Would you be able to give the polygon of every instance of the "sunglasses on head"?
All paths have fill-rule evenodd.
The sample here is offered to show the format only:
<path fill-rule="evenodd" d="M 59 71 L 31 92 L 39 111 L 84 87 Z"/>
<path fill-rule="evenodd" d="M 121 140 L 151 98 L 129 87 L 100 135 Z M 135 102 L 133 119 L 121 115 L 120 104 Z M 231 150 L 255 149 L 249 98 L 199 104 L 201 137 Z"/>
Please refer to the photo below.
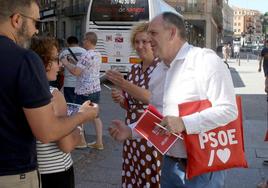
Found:
<path fill-rule="evenodd" d="M 41 27 L 42 21 L 41 20 L 30 16 L 26 15 L 22 13 L 17 13 L 19 14 L 23 17 L 30 19 L 34 22 L 36 30 L 37 29 L 39 29 L 40 25 Z M 10 17 L 12 18 L 15 14 L 12 14 Z"/>

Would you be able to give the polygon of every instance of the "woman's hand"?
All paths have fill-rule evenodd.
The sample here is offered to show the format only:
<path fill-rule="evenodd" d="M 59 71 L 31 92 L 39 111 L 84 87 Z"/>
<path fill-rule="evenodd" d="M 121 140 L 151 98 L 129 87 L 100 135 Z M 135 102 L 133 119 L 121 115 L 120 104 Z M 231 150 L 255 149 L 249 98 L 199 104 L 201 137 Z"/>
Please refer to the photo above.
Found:
<path fill-rule="evenodd" d="M 115 85 L 121 88 L 122 88 L 122 87 L 124 84 L 126 80 L 125 80 L 123 75 L 119 72 L 115 70 L 108 70 L 107 72 L 106 70 L 106 75 L 107 79 L 113 83 Z"/>
<path fill-rule="evenodd" d="M 111 96 L 114 102 L 117 103 L 122 104 L 124 101 L 124 97 L 122 96 L 122 92 L 119 90 L 115 88 L 112 88 L 111 92 Z"/>
<path fill-rule="evenodd" d="M 109 130 L 108 128 L 110 134 L 114 140 L 121 142 L 125 141 L 126 139 L 131 138 L 132 134 L 131 129 L 121 121 L 119 120 L 114 120 L 113 119 L 112 124 L 109 128 Z"/>

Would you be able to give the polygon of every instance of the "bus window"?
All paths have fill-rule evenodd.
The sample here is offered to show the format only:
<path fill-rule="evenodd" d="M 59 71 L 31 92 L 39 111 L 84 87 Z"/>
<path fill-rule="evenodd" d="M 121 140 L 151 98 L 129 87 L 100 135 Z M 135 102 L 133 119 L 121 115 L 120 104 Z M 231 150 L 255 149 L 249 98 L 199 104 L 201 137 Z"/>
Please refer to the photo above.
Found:
<path fill-rule="evenodd" d="M 148 1 L 140 0 L 130 0 L 126 1 L 122 0 L 96 0 L 92 2 L 92 4 L 90 17 L 90 21 L 92 21 L 101 26 L 101 22 L 105 22 L 106 23 L 111 21 L 118 22 L 118 21 L 123 22 L 136 22 L 142 20 L 149 20 L 149 10 Z"/>
<path fill-rule="evenodd" d="M 115 69 L 123 73 L 127 73 L 130 69 L 133 64 L 141 62 L 135 51 L 132 49 L 130 39 L 132 26 L 141 21 L 148 21 L 163 11 L 167 11 L 176 12 L 176 10 L 162 0 L 90 0 L 89 6 L 87 14 L 86 25 L 86 31 L 92 31 L 96 33 L 98 37 L 96 48 L 102 55 L 102 59 L 101 72 L 104 72 L 110 69 Z"/>

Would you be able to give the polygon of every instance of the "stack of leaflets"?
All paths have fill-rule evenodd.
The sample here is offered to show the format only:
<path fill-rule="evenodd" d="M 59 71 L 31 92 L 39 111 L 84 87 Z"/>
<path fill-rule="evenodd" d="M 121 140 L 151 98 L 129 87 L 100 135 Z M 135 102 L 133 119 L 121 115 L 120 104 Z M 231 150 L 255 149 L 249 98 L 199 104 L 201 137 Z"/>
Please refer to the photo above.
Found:
<path fill-rule="evenodd" d="M 162 121 L 163 117 L 157 110 L 154 106 L 150 105 L 149 106 L 142 115 L 139 119 L 136 124 L 135 129 L 139 134 L 147 140 L 152 143 L 159 152 L 164 155 L 169 149 L 176 141 L 178 138 L 183 139 L 182 135 L 174 134 L 167 134 L 163 133 L 166 128 L 160 125 L 161 120 Z"/>

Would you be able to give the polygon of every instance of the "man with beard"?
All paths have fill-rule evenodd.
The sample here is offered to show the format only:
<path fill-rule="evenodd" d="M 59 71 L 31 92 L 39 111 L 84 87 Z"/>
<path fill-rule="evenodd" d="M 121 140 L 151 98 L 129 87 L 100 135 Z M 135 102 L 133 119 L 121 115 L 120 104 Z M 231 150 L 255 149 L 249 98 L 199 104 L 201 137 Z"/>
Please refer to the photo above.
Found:
<path fill-rule="evenodd" d="M 55 141 L 63 137 L 76 130 L 77 126 L 82 123 L 96 118 L 98 111 L 98 106 L 88 101 L 84 103 L 76 115 L 69 117 L 57 117 L 54 113 L 51 102 L 51 96 L 45 70 L 40 58 L 32 51 L 25 49 L 28 45 L 32 36 L 38 32 L 36 25 L 39 21 L 39 8 L 35 0 L 0 0 L 0 77 L 1 81 L 0 92 L 0 188 L 12 187 L 21 188 L 38 188 L 38 184 L 35 137 L 44 143 Z"/>

